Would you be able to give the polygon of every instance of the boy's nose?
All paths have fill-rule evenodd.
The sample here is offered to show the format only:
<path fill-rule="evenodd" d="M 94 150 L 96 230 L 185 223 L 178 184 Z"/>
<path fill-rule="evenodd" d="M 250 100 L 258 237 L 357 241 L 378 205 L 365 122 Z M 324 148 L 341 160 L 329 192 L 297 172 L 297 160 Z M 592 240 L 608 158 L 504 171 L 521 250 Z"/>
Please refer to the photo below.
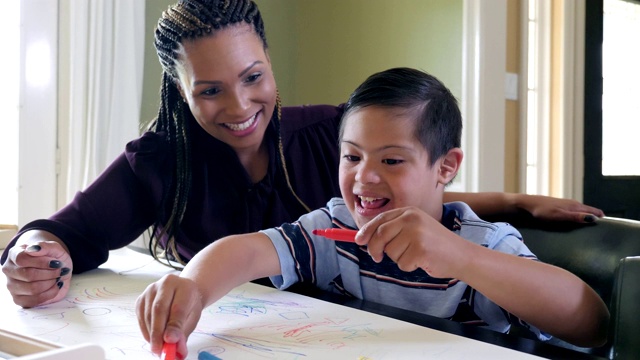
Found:
<path fill-rule="evenodd" d="M 356 181 L 364 184 L 371 183 L 376 183 L 380 181 L 380 178 L 376 169 L 374 165 L 362 160 L 357 170 L 355 179 Z"/>

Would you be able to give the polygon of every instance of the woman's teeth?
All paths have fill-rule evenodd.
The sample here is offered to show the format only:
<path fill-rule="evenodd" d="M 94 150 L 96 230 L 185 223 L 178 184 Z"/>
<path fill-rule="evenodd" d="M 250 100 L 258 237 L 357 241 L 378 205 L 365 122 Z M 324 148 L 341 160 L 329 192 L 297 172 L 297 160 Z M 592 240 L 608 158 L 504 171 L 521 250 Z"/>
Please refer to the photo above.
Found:
<path fill-rule="evenodd" d="M 238 124 L 232 123 L 225 123 L 224 125 L 230 129 L 234 131 L 241 131 L 246 129 L 253 125 L 256 119 L 256 114 L 253 115 L 253 116 L 244 122 Z"/>

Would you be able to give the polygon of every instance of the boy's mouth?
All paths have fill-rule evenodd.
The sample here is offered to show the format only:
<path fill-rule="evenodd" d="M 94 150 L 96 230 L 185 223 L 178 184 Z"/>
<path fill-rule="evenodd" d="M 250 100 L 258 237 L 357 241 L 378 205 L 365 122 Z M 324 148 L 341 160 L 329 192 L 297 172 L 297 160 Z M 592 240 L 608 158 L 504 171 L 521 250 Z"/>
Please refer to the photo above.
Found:
<path fill-rule="evenodd" d="M 389 201 L 389 199 L 383 198 L 379 198 L 364 196 L 357 196 L 357 197 L 359 201 L 359 205 L 364 209 L 371 210 L 378 209 L 386 205 Z"/>

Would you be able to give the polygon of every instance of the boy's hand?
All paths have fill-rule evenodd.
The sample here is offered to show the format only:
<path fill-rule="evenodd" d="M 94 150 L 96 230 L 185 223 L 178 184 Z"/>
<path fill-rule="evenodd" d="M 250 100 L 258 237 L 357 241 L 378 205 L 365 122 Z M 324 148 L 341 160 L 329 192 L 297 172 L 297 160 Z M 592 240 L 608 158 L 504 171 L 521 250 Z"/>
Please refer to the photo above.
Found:
<path fill-rule="evenodd" d="M 376 262 L 380 262 L 385 254 L 395 262 L 401 270 L 409 272 L 420 268 L 424 270 L 431 276 L 441 278 L 453 277 L 454 268 L 462 258 L 461 251 L 464 247 L 466 242 L 446 228 L 432 217 L 423 211 L 414 207 L 408 207 L 387 211 L 377 216 L 362 227 L 356 237 L 356 243 L 360 245 L 367 245 L 369 253 Z"/>
<path fill-rule="evenodd" d="M 186 358 L 188 352 L 186 343 L 188 337 L 195 328 L 200 318 L 203 307 L 200 293 L 194 281 L 171 274 L 169 274 L 154 283 L 150 284 L 138 298 L 136 302 L 136 309 L 139 325 L 145 339 L 150 342 L 152 354 L 160 355 L 164 342 L 171 343 L 177 343 L 177 356 L 182 359 Z"/>
<path fill-rule="evenodd" d="M 6 261 L 1 268 L 7 279 L 7 287 L 13 298 L 14 303 L 25 308 L 56 302 L 64 298 L 68 292 L 72 275 L 73 263 L 66 249 L 59 243 L 55 241 L 32 241 L 28 243 L 18 244 L 11 248 Z"/>

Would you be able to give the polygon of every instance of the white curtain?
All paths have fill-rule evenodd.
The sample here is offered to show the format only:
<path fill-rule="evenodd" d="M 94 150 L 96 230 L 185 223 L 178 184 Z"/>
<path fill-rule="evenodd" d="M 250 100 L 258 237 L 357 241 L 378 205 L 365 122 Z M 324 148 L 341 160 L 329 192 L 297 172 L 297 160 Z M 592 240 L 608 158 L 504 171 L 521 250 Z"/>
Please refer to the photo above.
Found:
<path fill-rule="evenodd" d="M 77 191 L 85 188 L 123 151 L 126 143 L 139 135 L 139 118 L 142 94 L 145 27 L 145 0 L 71 0 L 68 20 L 70 32 L 70 55 L 69 140 L 68 179 L 66 189 L 67 201 L 71 200 Z"/>

